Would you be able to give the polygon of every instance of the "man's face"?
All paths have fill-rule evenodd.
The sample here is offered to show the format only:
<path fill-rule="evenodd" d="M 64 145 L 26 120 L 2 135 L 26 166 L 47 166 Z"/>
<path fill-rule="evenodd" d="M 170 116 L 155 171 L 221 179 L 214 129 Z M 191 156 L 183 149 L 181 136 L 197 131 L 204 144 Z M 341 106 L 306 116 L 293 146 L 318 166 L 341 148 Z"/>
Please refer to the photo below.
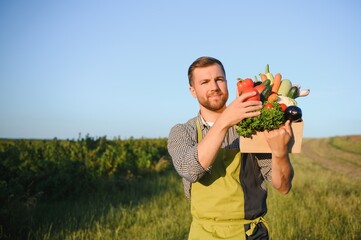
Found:
<path fill-rule="evenodd" d="M 221 67 L 217 64 L 215 64 L 207 67 L 197 68 L 193 71 L 193 82 L 190 90 L 193 96 L 198 99 L 200 105 L 209 110 L 214 111 L 218 111 L 223 109 L 228 99 L 228 92 L 226 79 Z"/>

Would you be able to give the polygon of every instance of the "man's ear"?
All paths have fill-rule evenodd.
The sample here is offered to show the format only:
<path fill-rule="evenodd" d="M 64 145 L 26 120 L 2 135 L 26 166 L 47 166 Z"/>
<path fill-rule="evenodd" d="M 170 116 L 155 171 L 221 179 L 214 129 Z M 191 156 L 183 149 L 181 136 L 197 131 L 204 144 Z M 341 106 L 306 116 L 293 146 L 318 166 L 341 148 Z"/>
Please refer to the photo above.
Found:
<path fill-rule="evenodd" d="M 194 98 L 197 98 L 197 95 L 195 90 L 193 86 L 191 86 L 190 85 L 189 90 Z"/>

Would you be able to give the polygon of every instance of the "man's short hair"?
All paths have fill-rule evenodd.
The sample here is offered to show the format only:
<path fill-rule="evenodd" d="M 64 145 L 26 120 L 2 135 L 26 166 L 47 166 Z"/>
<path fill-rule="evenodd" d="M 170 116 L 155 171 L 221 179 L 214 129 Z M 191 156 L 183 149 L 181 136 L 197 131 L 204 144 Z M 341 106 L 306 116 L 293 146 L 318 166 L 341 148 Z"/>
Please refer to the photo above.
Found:
<path fill-rule="evenodd" d="M 200 57 L 193 62 L 188 69 L 188 75 L 189 85 L 192 86 L 193 76 L 192 77 L 193 72 L 196 68 L 207 67 L 216 64 L 218 64 L 221 68 L 224 74 L 225 75 L 226 75 L 224 67 L 222 63 L 217 59 L 212 57 L 204 56 L 202 57 Z"/>

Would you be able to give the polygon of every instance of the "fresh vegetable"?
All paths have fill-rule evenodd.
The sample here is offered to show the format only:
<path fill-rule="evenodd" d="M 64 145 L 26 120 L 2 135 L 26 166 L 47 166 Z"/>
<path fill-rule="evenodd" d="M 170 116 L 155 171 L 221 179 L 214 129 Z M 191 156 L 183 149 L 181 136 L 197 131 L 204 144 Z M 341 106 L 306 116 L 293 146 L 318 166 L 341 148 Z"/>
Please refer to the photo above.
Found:
<path fill-rule="evenodd" d="M 284 117 L 285 121 L 287 120 L 291 120 L 293 122 L 297 122 L 302 121 L 302 111 L 299 107 L 295 106 L 288 106 L 285 111 L 284 114 L 285 114 Z"/>
<path fill-rule="evenodd" d="M 310 91 L 310 89 L 306 89 L 304 90 L 300 90 L 299 97 L 303 97 L 309 95 Z"/>
<path fill-rule="evenodd" d="M 267 76 L 265 74 L 261 73 L 259 75 L 261 79 L 262 82 L 266 80 L 267 78 Z"/>
<path fill-rule="evenodd" d="M 276 73 L 274 77 L 273 82 L 272 91 L 276 93 L 278 92 L 281 82 L 282 76 L 280 73 Z"/>
<path fill-rule="evenodd" d="M 271 82 L 271 84 L 273 84 L 274 78 L 272 74 L 269 69 L 269 64 L 267 64 L 265 68 L 265 74 L 268 80 L 269 79 Z"/>
<path fill-rule="evenodd" d="M 261 101 L 266 101 L 271 93 L 272 91 L 272 87 L 269 85 L 267 85 L 263 90 L 260 95 L 261 95 Z"/>
<path fill-rule="evenodd" d="M 287 79 L 283 79 L 281 82 L 278 92 L 279 95 L 283 96 L 287 96 L 292 86 L 292 85 L 291 81 Z"/>
<path fill-rule="evenodd" d="M 272 106 L 274 105 L 270 103 L 266 103 L 264 106 L 264 108 L 275 108 Z"/>
<path fill-rule="evenodd" d="M 262 85 L 268 86 L 271 85 L 271 80 L 270 79 L 266 79 L 266 80 L 262 82 Z"/>
<path fill-rule="evenodd" d="M 266 87 L 265 85 L 261 84 L 259 85 L 258 85 L 254 87 L 258 92 L 260 95 L 262 92 Z"/>
<path fill-rule="evenodd" d="M 295 86 L 292 86 L 287 96 L 290 98 L 294 99 L 298 97 L 299 95 L 299 87 Z"/>
<path fill-rule="evenodd" d="M 287 107 L 287 105 L 283 103 L 278 104 L 280 105 L 282 111 L 285 112 L 285 111 Z"/>
<path fill-rule="evenodd" d="M 256 81 L 258 82 L 254 82 L 254 86 L 257 86 L 262 84 L 262 82 L 260 81 Z"/>
<path fill-rule="evenodd" d="M 267 101 L 272 102 L 276 101 L 278 98 L 278 94 L 277 93 L 272 91 L 270 95 L 268 96 Z"/>
<path fill-rule="evenodd" d="M 246 89 L 245 87 L 241 93 L 241 95 L 248 92 L 252 92 L 252 91 L 256 92 L 256 95 L 250 97 L 245 99 L 244 101 L 249 101 L 251 100 L 260 101 L 260 96 L 258 92 L 255 88 L 251 87 L 246 87 Z"/>
<path fill-rule="evenodd" d="M 260 110 L 261 114 L 255 117 L 247 118 L 243 120 L 237 124 L 236 129 L 239 135 L 245 137 L 249 137 L 254 134 L 258 131 L 266 131 L 264 130 L 270 131 L 276 129 L 278 129 L 280 125 L 284 123 L 284 113 L 281 108 L 279 103 L 275 102 L 264 102 L 263 106 L 265 106 Z M 274 108 L 266 108 L 265 105 L 271 104 Z"/>
<path fill-rule="evenodd" d="M 248 78 L 247 78 L 243 80 L 242 85 L 245 87 L 253 87 L 254 85 L 254 83 L 252 79 Z"/>
<path fill-rule="evenodd" d="M 264 73 L 259 73 L 260 81 L 258 80 L 257 76 L 254 76 L 254 81 L 250 78 L 243 79 L 238 77 L 239 82 L 237 82 L 237 89 L 240 95 L 251 91 L 255 91 L 256 95 L 246 99 L 244 101 L 257 100 L 261 100 L 263 103 L 263 108 L 260 110 L 261 114 L 255 117 L 244 119 L 235 126 L 239 135 L 245 137 L 249 137 L 257 132 L 268 131 L 279 128 L 285 121 L 290 120 L 294 122 L 302 121 L 302 112 L 297 103 L 296 98 L 309 95 L 310 91 L 309 89 L 301 90 L 300 85 L 293 85 L 289 79 L 283 79 L 281 74 L 277 73 L 273 76 L 269 69 L 268 63 Z"/>
<path fill-rule="evenodd" d="M 237 83 L 237 91 L 239 95 L 241 93 L 243 89 L 242 82 L 240 79 Z"/>
<path fill-rule="evenodd" d="M 282 103 L 286 105 L 287 106 L 294 106 L 298 105 L 297 101 L 294 99 L 284 96 L 278 96 L 277 102 L 280 103 Z"/>
<path fill-rule="evenodd" d="M 237 81 L 237 86 L 238 94 L 241 94 L 243 90 L 244 89 L 249 87 L 253 87 L 254 85 L 254 83 L 252 79 L 248 78 L 247 78 L 243 80 L 241 79 L 239 79 L 238 83 Z"/>

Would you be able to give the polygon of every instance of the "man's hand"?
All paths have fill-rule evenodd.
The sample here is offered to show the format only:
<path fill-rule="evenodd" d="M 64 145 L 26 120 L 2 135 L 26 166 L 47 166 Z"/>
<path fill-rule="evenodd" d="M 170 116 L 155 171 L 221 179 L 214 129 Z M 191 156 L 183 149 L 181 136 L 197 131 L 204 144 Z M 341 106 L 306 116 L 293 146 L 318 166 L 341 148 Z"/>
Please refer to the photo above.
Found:
<path fill-rule="evenodd" d="M 216 155 L 217 154 L 229 128 L 235 125 L 242 120 L 248 117 L 253 117 L 259 115 L 262 108 L 262 101 L 244 101 L 248 98 L 255 95 L 257 92 L 250 92 L 248 93 L 242 94 L 242 96 L 236 98 L 219 116 L 204 138 L 198 144 L 198 158 L 201 165 L 205 169 L 212 165 Z"/>
<path fill-rule="evenodd" d="M 278 157 L 284 157 L 287 153 L 288 155 L 288 144 L 290 140 L 292 137 L 292 130 L 290 124 L 290 120 L 287 120 L 285 124 L 278 129 L 277 129 L 270 131 L 264 131 L 264 134 L 273 154 L 274 155 Z"/>
<path fill-rule="evenodd" d="M 262 110 L 262 103 L 261 101 L 249 100 L 251 101 L 246 101 L 246 99 L 258 94 L 254 91 L 251 92 L 245 93 L 235 99 L 226 109 L 222 114 L 220 117 L 219 121 L 222 121 L 226 122 L 227 127 L 230 127 L 235 125 L 239 122 L 246 118 L 258 116 L 260 113 L 261 108 Z"/>
<path fill-rule="evenodd" d="M 288 151 L 288 145 L 290 140 L 292 136 L 292 130 L 290 124 L 290 119 L 285 124 L 278 129 L 273 130 L 268 132 L 264 131 L 265 136 L 268 143 L 271 149 L 272 153 L 272 175 L 271 173 L 273 187 L 279 191 L 280 193 L 287 194 L 291 188 L 294 173 L 292 165 L 289 158 Z"/>

